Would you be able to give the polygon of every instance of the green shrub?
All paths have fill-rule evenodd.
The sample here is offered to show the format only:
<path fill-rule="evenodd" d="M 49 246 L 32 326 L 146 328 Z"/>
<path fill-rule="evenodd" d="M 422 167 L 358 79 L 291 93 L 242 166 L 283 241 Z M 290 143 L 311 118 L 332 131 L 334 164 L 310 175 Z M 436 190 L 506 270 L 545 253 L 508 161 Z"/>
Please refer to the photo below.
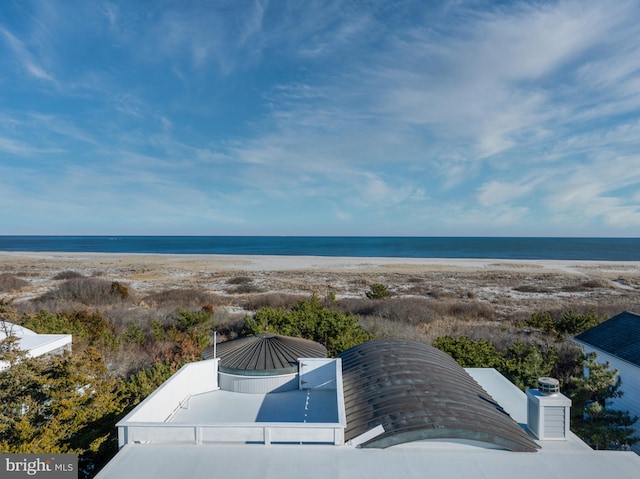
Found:
<path fill-rule="evenodd" d="M 267 331 L 288 336 L 301 337 L 321 343 L 326 347 L 330 356 L 334 356 L 351 347 L 371 339 L 371 335 L 362 328 L 357 316 L 334 311 L 324 306 L 315 295 L 309 300 L 300 301 L 290 310 L 279 308 L 264 307 L 258 310 L 253 318 L 247 317 L 245 325 L 242 332 L 244 335 L 261 333 Z"/>
<path fill-rule="evenodd" d="M 369 286 L 369 290 L 365 293 L 368 299 L 382 299 L 391 296 L 391 293 L 386 285 L 379 283 L 374 283 Z"/>
<path fill-rule="evenodd" d="M 532 315 L 529 319 L 525 321 L 525 325 L 543 330 L 546 334 L 555 334 L 560 338 L 567 336 L 573 336 L 599 324 L 608 318 L 605 316 L 599 316 L 593 309 L 588 312 L 581 314 L 570 311 L 562 313 L 559 318 L 554 319 L 549 312 L 537 313 Z"/>
<path fill-rule="evenodd" d="M 465 336 L 458 338 L 448 336 L 438 338 L 433 342 L 433 346 L 449 354 L 463 367 L 473 367 L 494 368 L 507 377 L 517 386 L 522 389 L 535 386 L 539 377 L 549 376 L 558 359 L 554 349 L 543 351 L 535 344 L 525 344 L 517 340 L 508 348 L 503 351 L 499 351 L 492 342 L 485 340 L 472 340 Z"/>
<path fill-rule="evenodd" d="M 197 326 L 205 323 L 211 320 L 214 315 L 205 309 L 195 312 L 190 311 L 179 308 L 176 309 L 177 318 L 177 322 L 179 330 L 183 331 L 187 331 L 191 330 Z"/>
<path fill-rule="evenodd" d="M 145 336 L 141 328 L 135 323 L 131 323 L 129 327 L 123 334 L 124 338 L 127 342 L 140 345 L 144 344 L 145 340 Z"/>
<path fill-rule="evenodd" d="M 165 381 L 174 374 L 176 370 L 169 361 L 157 361 L 152 367 L 141 370 L 131 376 L 125 381 L 121 385 L 120 389 L 123 396 L 127 398 L 128 407 L 132 408 L 139 403 L 158 388 Z"/>
<path fill-rule="evenodd" d="M 71 334 L 76 338 L 89 338 L 89 331 L 87 325 L 82 321 L 76 319 L 72 320 L 64 314 L 57 314 L 49 312 L 44 309 L 35 314 L 24 314 L 21 320 L 21 325 L 39 334 Z"/>

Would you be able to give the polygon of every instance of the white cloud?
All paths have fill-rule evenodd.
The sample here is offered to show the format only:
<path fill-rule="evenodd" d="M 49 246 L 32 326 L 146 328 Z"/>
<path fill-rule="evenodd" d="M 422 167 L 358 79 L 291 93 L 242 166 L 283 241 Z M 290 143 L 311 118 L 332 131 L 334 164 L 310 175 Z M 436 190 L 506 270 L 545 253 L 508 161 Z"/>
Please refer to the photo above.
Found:
<path fill-rule="evenodd" d="M 387 67 L 371 69 L 373 86 L 380 92 L 380 112 L 398 121 L 414 123 L 428 129 L 442 140 L 468 140 L 472 142 L 467 152 L 468 159 L 493 155 L 513 147 L 522 134 L 548 120 L 555 110 L 549 103 L 551 93 L 539 86 L 531 88 L 536 81 L 557 71 L 595 45 L 611 25 L 610 16 L 602 16 L 599 8 L 584 8 L 579 4 L 566 2 L 555 7 L 516 7 L 505 13 L 499 10 L 470 17 L 452 30 L 432 32 L 415 29 L 409 37 L 396 42 L 384 54 L 389 58 L 380 60 Z"/>
<path fill-rule="evenodd" d="M 340 210 L 337 210 L 336 213 L 336 218 L 337 218 L 341 221 L 348 221 L 352 219 L 352 214 L 348 212 Z"/>
<path fill-rule="evenodd" d="M 608 156 L 586 165 L 577 165 L 573 168 L 564 167 L 546 187 L 545 203 L 555 217 L 589 220 L 601 220 L 608 224 L 627 228 L 640 226 L 640 204 L 630 196 L 615 194 L 618 190 L 631 188 L 640 190 L 640 156 L 612 158 Z"/>
<path fill-rule="evenodd" d="M 43 80 L 53 83 L 57 83 L 55 78 L 49 73 L 45 69 L 36 59 L 28 49 L 23 42 L 7 29 L 1 26 L 0 27 L 0 33 L 11 50 L 20 67 L 30 76 L 39 80 Z"/>
<path fill-rule="evenodd" d="M 362 177 L 361 181 L 354 185 L 355 189 L 360 192 L 358 200 L 365 205 L 373 205 L 381 207 L 386 207 L 403 202 L 413 191 L 400 185 L 391 185 L 378 175 L 371 173 L 365 173 Z"/>
<path fill-rule="evenodd" d="M 512 201 L 529 195 L 535 186 L 535 182 L 511 182 L 497 181 L 493 180 L 480 186 L 479 190 L 478 199 L 483 206 L 490 206 L 508 203 Z"/>
<path fill-rule="evenodd" d="M 31 144 L 4 137 L 0 137 L 0 151 L 11 154 L 25 157 L 36 156 L 43 154 L 59 153 L 63 150 L 59 148 L 47 148 L 35 147 Z"/>
<path fill-rule="evenodd" d="M 303 209 L 327 208 L 327 220 L 364 223 L 369 219 L 384 230 L 385 220 L 414 228 L 418 223 L 477 231 L 495 224 L 507 231 L 508 225 L 543 224 L 549 216 L 583 226 L 638 224 L 638 161 L 640 94 L 638 4 L 624 1 L 605 6 L 596 1 L 522 2 L 448 2 L 445 7 L 427 2 L 370 2 L 366 4 L 338 1 L 273 2 L 228 0 L 212 6 L 200 3 L 168 4 L 142 13 L 136 3 L 102 2 L 72 9 L 63 2 L 44 2 L 20 25 L 0 26 L 0 40 L 19 69 L 48 101 L 33 100 L 32 112 L 17 102 L 1 120 L 0 150 L 9 155 L 38 158 L 46 154 L 71 176 L 66 186 L 86 190 L 82 182 L 94 184 L 101 202 L 124 198 L 137 205 L 136 210 L 163 208 L 169 197 L 178 197 L 175 210 L 201 204 L 203 215 L 225 223 L 271 205 L 289 205 L 295 218 L 304 217 Z M 90 59 L 76 45 L 80 37 L 97 48 Z M 51 172 L 41 169 L 43 186 Z"/>

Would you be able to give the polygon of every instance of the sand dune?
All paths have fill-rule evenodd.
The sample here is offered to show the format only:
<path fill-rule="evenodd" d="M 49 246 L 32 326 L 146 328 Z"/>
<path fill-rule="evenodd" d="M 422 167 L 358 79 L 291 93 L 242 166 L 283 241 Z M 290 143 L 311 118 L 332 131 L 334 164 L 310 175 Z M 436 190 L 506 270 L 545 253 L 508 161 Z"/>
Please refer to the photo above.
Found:
<path fill-rule="evenodd" d="M 363 297 L 368 285 L 374 282 L 385 283 L 398 296 L 421 296 L 436 292 L 460 297 L 472 297 L 495 304 L 510 304 L 509 309 L 517 307 L 517 301 L 541 299 L 569 299 L 597 304 L 623 297 L 631 301 L 640 301 L 640 262 L 614 262 L 478 259 L 400 258 L 200 255 L 0 252 L 0 273 L 9 273 L 28 280 L 31 286 L 10 295 L 19 301 L 32 298 L 60 284 L 52 278 L 61 271 L 72 270 L 87 276 L 96 276 L 124 282 L 140 293 L 176 288 L 198 288 L 217 294 L 234 295 L 242 292 L 233 282 L 239 277 L 246 277 L 256 292 L 277 292 L 303 294 L 332 292 L 338 297 Z"/>

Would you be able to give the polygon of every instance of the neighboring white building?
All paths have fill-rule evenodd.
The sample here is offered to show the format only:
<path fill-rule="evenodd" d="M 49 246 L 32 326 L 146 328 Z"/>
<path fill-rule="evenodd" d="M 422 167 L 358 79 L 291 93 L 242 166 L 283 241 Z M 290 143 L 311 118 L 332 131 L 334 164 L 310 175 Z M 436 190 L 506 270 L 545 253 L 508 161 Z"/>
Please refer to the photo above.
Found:
<path fill-rule="evenodd" d="M 211 359 L 188 364 L 118 423 L 120 451 L 98 475 L 99 479 L 240 477 L 244 479 L 333 478 L 500 478 L 537 479 L 542 477 L 635 479 L 640 476 L 640 457 L 630 452 L 593 451 L 568 429 L 570 401 L 557 391 L 540 389 L 524 393 L 493 369 L 463 369 L 447 355 L 425 344 L 399 340 L 370 341 L 344 352 L 336 360 L 316 357 L 287 359 L 294 351 L 288 338 L 267 336 L 239 343 Z M 541 384 L 554 384 L 546 377 Z"/>
<path fill-rule="evenodd" d="M 573 340 L 584 348 L 585 353 L 597 352 L 597 362 L 602 363 L 608 362 L 611 369 L 616 369 L 621 380 L 622 397 L 611 400 L 614 408 L 628 412 L 633 416 L 640 416 L 640 315 L 632 312 L 623 312 L 576 336 Z M 636 433 L 640 437 L 640 419 L 634 426 Z M 631 448 L 640 455 L 640 441 Z"/>
<path fill-rule="evenodd" d="M 72 344 L 72 335 L 66 334 L 38 334 L 26 328 L 3 320 L 0 324 L 0 341 L 5 339 L 9 336 L 14 336 L 18 338 L 18 348 L 26 352 L 28 357 L 36 357 L 55 354 L 60 354 L 67 350 L 71 352 Z M 4 361 L 0 361 L 0 372 L 8 367 L 8 363 Z"/>

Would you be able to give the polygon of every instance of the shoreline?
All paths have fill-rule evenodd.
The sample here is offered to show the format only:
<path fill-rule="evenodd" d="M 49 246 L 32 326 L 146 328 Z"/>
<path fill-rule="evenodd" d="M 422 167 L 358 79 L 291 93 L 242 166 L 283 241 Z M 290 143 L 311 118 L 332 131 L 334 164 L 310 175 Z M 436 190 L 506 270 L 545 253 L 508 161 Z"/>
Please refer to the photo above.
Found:
<path fill-rule="evenodd" d="M 469 271 L 478 270 L 526 270 L 583 274 L 585 270 L 598 270 L 629 273 L 640 273 L 640 261 L 570 260 L 542 259 L 459 258 L 370 257 L 348 256 L 306 256 L 272 255 L 203 254 L 131 253 L 61 252 L 0 251 L 0 267 L 8 263 L 43 260 L 57 263 L 66 261 L 73 263 L 90 262 L 139 262 L 158 265 L 165 263 L 174 265 L 181 264 L 187 265 L 197 263 L 203 267 L 214 268 L 224 271 L 302 271 L 306 270 L 323 271 L 354 271 L 363 272 L 370 270 L 391 272 L 397 270 L 401 272 L 418 269 L 443 271 L 448 269 Z"/>

